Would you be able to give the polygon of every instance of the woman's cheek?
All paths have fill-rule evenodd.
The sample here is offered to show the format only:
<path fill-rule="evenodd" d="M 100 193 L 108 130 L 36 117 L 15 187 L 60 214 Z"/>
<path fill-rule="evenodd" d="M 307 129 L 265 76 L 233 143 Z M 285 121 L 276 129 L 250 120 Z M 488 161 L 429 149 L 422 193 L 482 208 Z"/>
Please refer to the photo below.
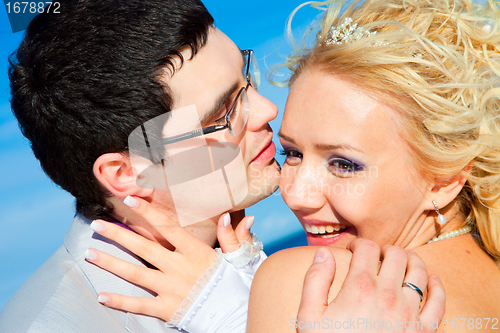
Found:
<path fill-rule="evenodd" d="M 299 175 L 300 169 L 301 169 L 299 165 L 290 165 L 285 161 L 282 166 L 281 169 L 281 173 L 279 185 L 284 187 L 287 185 L 289 186 L 294 182 L 296 177 Z"/>
<path fill-rule="evenodd" d="M 334 211 L 338 214 L 339 219 L 344 219 L 344 221 L 354 225 L 359 221 L 365 220 L 366 215 L 370 214 L 371 208 L 371 203 L 369 199 L 371 195 L 367 183 L 349 179 L 338 182 L 331 182 L 329 185 L 329 193 L 326 195 L 330 205 Z"/>
<path fill-rule="evenodd" d="M 290 183 L 289 171 L 289 167 L 288 167 L 285 162 L 281 167 L 281 173 L 279 183 L 280 191 L 283 192 L 283 191 L 286 186 L 286 185 Z"/>

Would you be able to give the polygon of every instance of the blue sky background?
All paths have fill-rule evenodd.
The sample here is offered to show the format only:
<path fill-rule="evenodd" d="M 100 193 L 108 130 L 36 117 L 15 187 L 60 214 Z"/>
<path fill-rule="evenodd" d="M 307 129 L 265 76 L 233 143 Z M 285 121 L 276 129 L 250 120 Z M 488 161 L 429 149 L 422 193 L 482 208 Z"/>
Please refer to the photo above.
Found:
<path fill-rule="evenodd" d="M 41 170 L 38 162 L 34 157 L 27 141 L 21 134 L 9 105 L 9 86 L 7 76 L 7 56 L 15 50 L 23 36 L 23 31 L 15 34 L 11 32 L 4 6 L 0 6 L 0 183 L 0 255 L 2 259 L 0 266 L 0 311 L 12 295 L 31 274 L 61 245 L 74 214 L 74 201 L 72 197 L 52 183 Z M 216 25 L 232 39 L 242 49 L 251 48 L 255 50 L 263 74 L 268 66 L 278 63 L 288 51 L 284 38 L 285 23 L 288 16 L 303 0 L 271 0 L 235 1 L 205 0 L 205 4 L 216 20 Z M 265 244 L 269 245 L 288 236 L 302 233 L 302 229 L 293 214 L 283 202 L 278 193 L 246 211 L 257 216 L 253 230 Z M 280 108 L 280 115 L 271 124 L 276 134 L 278 132 L 288 89 L 274 87 L 264 81 L 260 93 L 272 101 Z M 297 16 L 294 26 L 299 27 L 298 34 L 305 31 L 304 24 L 315 15 L 316 11 L 307 9 Z M 275 135 L 275 141 L 279 149 L 278 141 Z"/>

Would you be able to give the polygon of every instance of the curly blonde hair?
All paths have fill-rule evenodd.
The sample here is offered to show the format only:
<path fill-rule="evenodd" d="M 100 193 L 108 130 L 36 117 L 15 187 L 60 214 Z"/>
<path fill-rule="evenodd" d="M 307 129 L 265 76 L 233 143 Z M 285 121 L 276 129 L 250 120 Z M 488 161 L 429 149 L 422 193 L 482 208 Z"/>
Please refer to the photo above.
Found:
<path fill-rule="evenodd" d="M 287 58 L 285 65 L 294 73 L 286 83 L 291 84 L 302 72 L 311 67 L 327 73 L 343 75 L 376 93 L 381 98 L 396 107 L 402 116 L 404 136 L 414 156 L 419 170 L 429 179 L 440 179 L 444 181 L 454 175 L 463 174 L 467 180 L 465 186 L 456 200 L 466 223 L 480 236 L 479 243 L 496 261 L 500 260 L 500 28 L 500 1 L 489 0 L 486 4 L 480 5 L 468 0 L 366 0 L 360 5 L 358 1 L 343 11 L 344 1 L 308 2 L 299 7 L 309 4 L 326 11 L 317 25 L 312 47 L 300 46 Z M 338 27 L 347 17 L 353 18 L 352 24 L 377 33 L 352 42 L 336 44 L 328 43 L 326 38 L 331 27 Z"/>

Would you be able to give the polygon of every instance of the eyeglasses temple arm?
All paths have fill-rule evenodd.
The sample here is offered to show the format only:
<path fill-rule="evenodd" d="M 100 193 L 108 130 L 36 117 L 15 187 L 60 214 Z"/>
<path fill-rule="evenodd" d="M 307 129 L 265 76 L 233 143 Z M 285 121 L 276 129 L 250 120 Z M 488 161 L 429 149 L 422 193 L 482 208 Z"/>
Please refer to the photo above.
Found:
<path fill-rule="evenodd" d="M 173 137 L 162 139 L 162 143 L 165 145 L 174 143 L 192 138 L 212 133 L 221 130 L 228 128 L 228 124 L 224 124 L 226 125 L 221 125 L 219 126 L 215 125 L 196 130 L 175 136 Z"/>

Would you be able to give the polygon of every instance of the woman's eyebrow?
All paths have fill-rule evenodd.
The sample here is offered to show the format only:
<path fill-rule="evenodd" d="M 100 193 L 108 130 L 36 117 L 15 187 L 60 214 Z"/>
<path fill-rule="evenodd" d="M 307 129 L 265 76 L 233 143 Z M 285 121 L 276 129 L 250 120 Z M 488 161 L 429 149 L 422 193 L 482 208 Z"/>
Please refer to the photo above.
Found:
<path fill-rule="evenodd" d="M 295 141 L 291 138 L 287 136 L 280 131 L 278 134 L 278 136 L 284 140 L 289 142 L 293 144 L 295 144 Z"/>
<path fill-rule="evenodd" d="M 361 153 L 365 153 L 363 151 L 349 144 L 345 143 L 341 144 L 337 144 L 335 145 L 329 144 L 315 144 L 315 148 L 319 150 L 335 150 L 339 149 L 346 150 L 351 150 L 356 151 Z"/>
<path fill-rule="evenodd" d="M 349 144 L 345 143 L 343 144 L 335 144 L 337 145 L 329 144 L 316 144 L 314 145 L 315 149 L 324 151 L 341 149 L 344 150 L 352 150 L 357 151 L 361 153 L 365 153 L 362 150 L 355 147 Z M 296 144 L 294 140 L 286 135 L 284 134 L 280 131 L 277 135 L 284 140 L 293 144 Z"/>

